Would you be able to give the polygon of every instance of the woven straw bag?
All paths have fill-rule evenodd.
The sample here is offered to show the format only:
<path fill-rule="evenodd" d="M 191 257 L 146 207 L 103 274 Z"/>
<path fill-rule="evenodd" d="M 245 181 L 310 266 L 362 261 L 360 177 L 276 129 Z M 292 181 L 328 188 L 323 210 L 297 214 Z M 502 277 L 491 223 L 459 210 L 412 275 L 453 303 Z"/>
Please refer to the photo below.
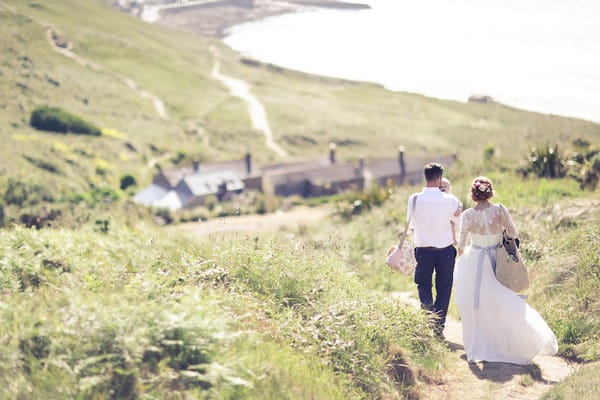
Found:
<path fill-rule="evenodd" d="M 504 232 L 502 243 L 497 250 L 496 257 L 496 277 L 501 284 L 517 293 L 526 290 L 529 285 L 528 271 L 524 263 L 514 239 L 507 237 Z"/>

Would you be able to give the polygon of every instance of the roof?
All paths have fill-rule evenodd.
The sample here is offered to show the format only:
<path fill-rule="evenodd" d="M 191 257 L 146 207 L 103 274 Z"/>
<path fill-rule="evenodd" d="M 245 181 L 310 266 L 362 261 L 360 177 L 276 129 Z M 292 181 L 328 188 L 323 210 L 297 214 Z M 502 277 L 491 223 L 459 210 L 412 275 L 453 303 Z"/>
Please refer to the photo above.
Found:
<path fill-rule="evenodd" d="M 285 170 L 269 174 L 264 177 L 273 184 L 281 184 L 293 182 L 298 182 L 308 180 L 314 183 L 319 183 L 338 182 L 351 179 L 360 178 L 360 173 L 358 167 L 352 164 L 345 163 L 343 164 L 330 164 L 326 166 L 315 165 L 310 169 L 299 169 L 295 171 L 285 171 Z"/>
<path fill-rule="evenodd" d="M 147 206 L 162 207 L 174 210 L 181 208 L 182 204 L 181 200 L 175 191 L 171 190 L 167 190 L 162 187 L 155 184 L 152 184 L 133 197 L 134 202 Z"/>
<path fill-rule="evenodd" d="M 151 184 L 151 185 L 147 187 L 133 197 L 133 201 L 137 203 L 149 206 L 153 205 L 154 202 L 163 197 L 167 194 L 168 190 L 167 190 L 162 187 L 155 184 Z"/>
<path fill-rule="evenodd" d="M 220 185 L 225 181 L 227 191 L 235 191 L 244 189 L 244 184 L 233 171 L 225 170 L 227 171 L 222 171 L 210 173 L 196 173 L 188 175 L 181 182 L 186 185 L 194 196 L 199 196 L 218 193 Z"/>
<path fill-rule="evenodd" d="M 263 175 L 276 175 L 284 173 L 289 173 L 293 172 L 310 170 L 316 168 L 320 168 L 330 166 L 332 165 L 328 158 L 323 158 L 319 159 L 315 159 L 294 161 L 282 163 L 275 163 L 261 166 L 261 170 Z"/>
<path fill-rule="evenodd" d="M 232 172 L 238 176 L 243 178 L 248 177 L 245 158 L 240 160 L 236 160 L 211 163 L 199 163 L 199 171 L 194 171 L 193 166 L 166 170 L 162 170 L 161 172 L 171 186 L 174 187 L 184 178 L 191 174 L 202 174 L 206 173 L 228 171 Z M 250 176 L 257 176 L 262 174 L 261 167 L 252 162 Z"/>
<path fill-rule="evenodd" d="M 400 174 L 400 164 L 398 158 L 392 158 L 388 159 L 382 159 L 369 162 L 365 164 L 365 172 L 376 178 Z M 454 156 L 445 156 L 438 158 L 405 158 L 405 173 L 408 174 L 415 172 L 422 172 L 423 168 L 427 163 L 436 162 L 446 166 L 452 165 L 455 161 Z"/>

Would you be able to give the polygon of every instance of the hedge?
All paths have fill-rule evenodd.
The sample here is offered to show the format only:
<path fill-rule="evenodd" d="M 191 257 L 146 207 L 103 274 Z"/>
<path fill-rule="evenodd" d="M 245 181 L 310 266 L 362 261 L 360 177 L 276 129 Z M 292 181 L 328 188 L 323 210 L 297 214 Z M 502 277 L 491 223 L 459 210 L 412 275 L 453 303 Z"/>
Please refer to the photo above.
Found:
<path fill-rule="evenodd" d="M 39 130 L 63 133 L 65 134 L 69 132 L 80 134 L 98 136 L 102 135 L 100 129 L 93 124 L 79 117 L 61 109 L 57 108 L 43 106 L 37 108 L 32 112 L 30 120 L 31 126 Z"/>

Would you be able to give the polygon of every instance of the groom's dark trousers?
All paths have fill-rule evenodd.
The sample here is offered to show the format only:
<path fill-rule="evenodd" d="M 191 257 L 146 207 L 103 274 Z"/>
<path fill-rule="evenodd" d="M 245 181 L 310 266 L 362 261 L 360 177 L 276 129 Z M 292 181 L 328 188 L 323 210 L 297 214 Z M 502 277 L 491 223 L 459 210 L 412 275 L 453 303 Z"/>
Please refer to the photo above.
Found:
<path fill-rule="evenodd" d="M 415 255 L 417 262 L 414 281 L 417 285 L 422 309 L 434 312 L 439 316 L 436 323 L 438 329 L 440 333 L 444 328 L 452 289 L 454 268 L 456 255 L 456 249 L 451 245 L 445 248 L 427 247 L 419 247 L 415 248 Z M 432 291 L 432 283 L 434 271 L 435 273 L 435 279 L 436 297 L 434 302 Z"/>

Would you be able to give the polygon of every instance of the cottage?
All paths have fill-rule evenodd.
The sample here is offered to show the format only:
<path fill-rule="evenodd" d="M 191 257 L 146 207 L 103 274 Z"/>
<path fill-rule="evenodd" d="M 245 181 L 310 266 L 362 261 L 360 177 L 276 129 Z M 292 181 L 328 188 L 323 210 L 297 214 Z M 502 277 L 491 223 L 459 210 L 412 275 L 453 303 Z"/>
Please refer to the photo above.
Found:
<path fill-rule="evenodd" d="M 405 160 L 403 147 L 398 149 L 398 158 L 381 159 L 370 162 L 364 165 L 363 170 L 365 182 L 364 187 L 369 187 L 374 184 L 384 186 L 390 183 L 397 185 L 407 184 L 414 185 L 423 181 L 423 166 L 429 162 L 437 162 L 447 166 L 453 164 L 457 158 L 453 155 L 433 159 L 429 158 L 413 158 Z"/>
<path fill-rule="evenodd" d="M 336 144 L 330 144 L 328 157 L 323 158 L 255 166 L 249 153 L 243 159 L 213 163 L 194 162 L 191 168 L 182 168 L 165 171 L 161 170 L 154 178 L 152 184 L 134 197 L 134 201 L 146 205 L 172 209 L 189 208 L 205 205 L 207 197 L 214 196 L 219 201 L 227 200 L 245 190 L 259 190 L 271 195 L 286 196 L 297 195 L 305 197 L 329 195 L 349 190 L 362 190 L 374 184 L 381 186 L 391 183 L 396 185 L 405 184 L 416 184 L 422 181 L 422 169 L 425 162 L 436 161 L 448 166 L 456 161 L 456 156 L 442 157 L 434 160 L 421 158 L 404 159 L 404 149 L 400 147 L 396 158 L 374 160 L 367 163 L 362 159 L 355 163 L 349 162 L 341 163 L 336 160 Z"/>
<path fill-rule="evenodd" d="M 283 196 L 299 195 L 303 197 L 320 196 L 338 193 L 351 189 L 356 190 L 362 190 L 363 186 L 363 177 L 359 168 L 352 164 L 319 165 L 318 163 L 309 168 L 294 170 L 289 170 L 269 173 L 263 177 L 263 188 L 266 193 Z"/>
<path fill-rule="evenodd" d="M 245 186 L 240 178 L 236 174 L 229 170 L 215 172 L 203 173 L 198 172 L 185 176 L 177 185 L 174 190 L 177 195 L 181 200 L 182 208 L 191 208 L 205 205 L 206 199 L 210 196 L 215 196 L 218 201 L 230 200 L 235 195 L 240 193 L 244 190 Z"/>
<path fill-rule="evenodd" d="M 153 183 L 134 196 L 132 201 L 147 206 L 151 206 L 159 208 L 166 208 L 170 210 L 177 210 L 182 208 L 182 203 L 176 192 L 174 190 L 168 189 L 158 184 Z"/>

